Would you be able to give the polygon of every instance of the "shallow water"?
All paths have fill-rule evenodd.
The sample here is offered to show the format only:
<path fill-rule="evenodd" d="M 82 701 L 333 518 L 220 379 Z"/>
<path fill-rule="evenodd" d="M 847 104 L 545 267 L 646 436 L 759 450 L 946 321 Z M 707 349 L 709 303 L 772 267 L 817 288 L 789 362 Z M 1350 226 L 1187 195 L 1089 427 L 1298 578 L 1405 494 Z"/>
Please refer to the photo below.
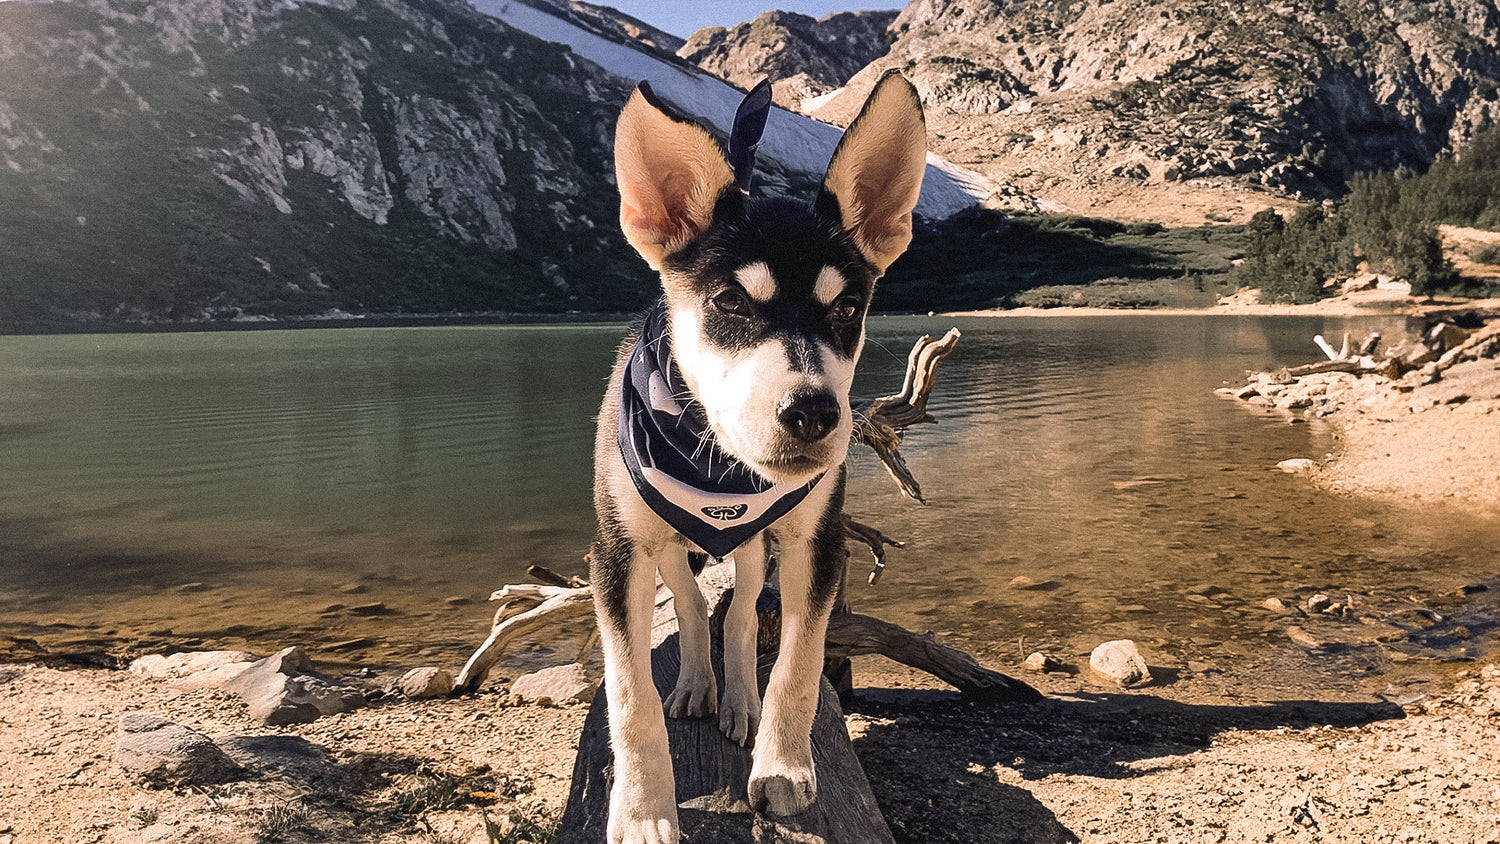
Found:
<path fill-rule="evenodd" d="M 589 537 L 592 422 L 622 325 L 397 328 L 0 338 L 0 631 L 62 648 L 306 644 L 355 660 L 405 660 L 418 652 L 456 664 L 484 637 L 489 590 L 525 578 L 529 563 L 580 574 Z M 856 394 L 894 392 L 912 339 L 958 324 L 965 337 L 942 367 L 930 410 L 941 423 L 912 430 L 903 449 L 931 504 L 904 501 L 868 450 L 851 459 L 850 514 L 902 540 L 879 587 L 865 585 L 866 557 L 854 547 L 850 595 L 855 609 L 946 636 L 1002 667 L 1039 648 L 1071 657 L 1108 638 L 1136 638 L 1153 664 L 1183 676 L 1257 676 L 1260 685 L 1377 683 L 1396 664 L 1465 658 L 1488 646 L 1500 570 L 1500 528 L 1434 510 L 1418 513 L 1328 495 L 1273 467 L 1285 457 L 1321 457 L 1335 447 L 1330 429 L 1218 398 L 1211 390 L 1254 369 L 1314 360 L 1313 333 L 1400 334 L 1402 320 L 1127 315 L 993 319 L 874 318 Z M 1260 607 L 1271 596 L 1293 603 L 1318 590 L 1355 607 L 1346 617 L 1283 618 Z M 1310 653 L 1285 635 L 1293 623 L 1331 644 Z M 1455 589 L 1489 583 L 1497 588 L 1459 599 Z"/>

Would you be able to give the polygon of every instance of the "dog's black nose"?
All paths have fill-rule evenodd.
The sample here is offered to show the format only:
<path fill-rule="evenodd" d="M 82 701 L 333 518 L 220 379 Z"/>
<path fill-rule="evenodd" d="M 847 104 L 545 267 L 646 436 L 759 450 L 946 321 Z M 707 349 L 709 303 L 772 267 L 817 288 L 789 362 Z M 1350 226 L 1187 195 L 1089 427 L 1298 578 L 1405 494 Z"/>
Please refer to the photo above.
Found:
<path fill-rule="evenodd" d="M 783 399 L 778 409 L 778 418 L 783 427 L 799 440 L 810 443 L 818 441 L 828 435 L 839 424 L 840 412 L 838 402 L 832 393 L 825 391 L 799 391 L 790 394 Z"/>

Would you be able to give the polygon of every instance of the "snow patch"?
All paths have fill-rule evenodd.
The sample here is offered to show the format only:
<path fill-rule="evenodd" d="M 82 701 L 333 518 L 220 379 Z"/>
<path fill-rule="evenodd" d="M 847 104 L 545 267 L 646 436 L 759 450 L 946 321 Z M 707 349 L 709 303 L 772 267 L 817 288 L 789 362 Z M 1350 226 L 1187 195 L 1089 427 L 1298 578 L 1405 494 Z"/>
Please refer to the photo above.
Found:
<path fill-rule="evenodd" d="M 629 81 L 649 80 L 655 93 L 682 111 L 727 134 L 736 108 L 745 94 L 721 80 L 695 68 L 669 62 L 595 34 L 540 9 L 510 0 L 471 0 L 474 9 L 539 38 L 568 46 L 574 53 Z M 790 169 L 820 179 L 842 134 L 842 129 L 773 106 L 760 148 L 760 154 L 778 161 Z M 981 175 L 928 152 L 928 166 L 916 213 L 939 220 L 982 202 L 994 192 L 994 185 Z"/>

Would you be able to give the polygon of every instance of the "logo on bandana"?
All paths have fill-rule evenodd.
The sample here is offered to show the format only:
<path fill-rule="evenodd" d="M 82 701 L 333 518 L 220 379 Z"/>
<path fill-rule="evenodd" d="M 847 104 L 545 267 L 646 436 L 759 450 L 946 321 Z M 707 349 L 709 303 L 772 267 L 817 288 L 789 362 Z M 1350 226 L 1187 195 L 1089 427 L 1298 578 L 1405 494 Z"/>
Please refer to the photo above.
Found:
<path fill-rule="evenodd" d="M 732 521 L 741 518 L 746 512 L 748 508 L 744 503 L 734 505 L 721 505 L 702 507 L 701 511 L 711 518 L 722 521 Z"/>

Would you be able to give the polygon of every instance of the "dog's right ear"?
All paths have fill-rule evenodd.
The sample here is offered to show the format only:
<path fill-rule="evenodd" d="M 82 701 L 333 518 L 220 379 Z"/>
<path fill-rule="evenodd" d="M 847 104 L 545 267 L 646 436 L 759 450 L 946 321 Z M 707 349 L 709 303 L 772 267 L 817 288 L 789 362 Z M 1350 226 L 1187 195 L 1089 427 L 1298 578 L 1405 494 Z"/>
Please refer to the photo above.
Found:
<path fill-rule="evenodd" d="M 620 220 L 626 238 L 653 269 L 659 270 L 664 259 L 703 231 L 711 222 L 716 201 L 734 182 L 734 175 L 717 140 L 705 128 L 674 114 L 656 98 L 647 82 L 640 82 L 621 113 L 615 134 L 615 163 L 617 184 L 621 195 Z"/>

